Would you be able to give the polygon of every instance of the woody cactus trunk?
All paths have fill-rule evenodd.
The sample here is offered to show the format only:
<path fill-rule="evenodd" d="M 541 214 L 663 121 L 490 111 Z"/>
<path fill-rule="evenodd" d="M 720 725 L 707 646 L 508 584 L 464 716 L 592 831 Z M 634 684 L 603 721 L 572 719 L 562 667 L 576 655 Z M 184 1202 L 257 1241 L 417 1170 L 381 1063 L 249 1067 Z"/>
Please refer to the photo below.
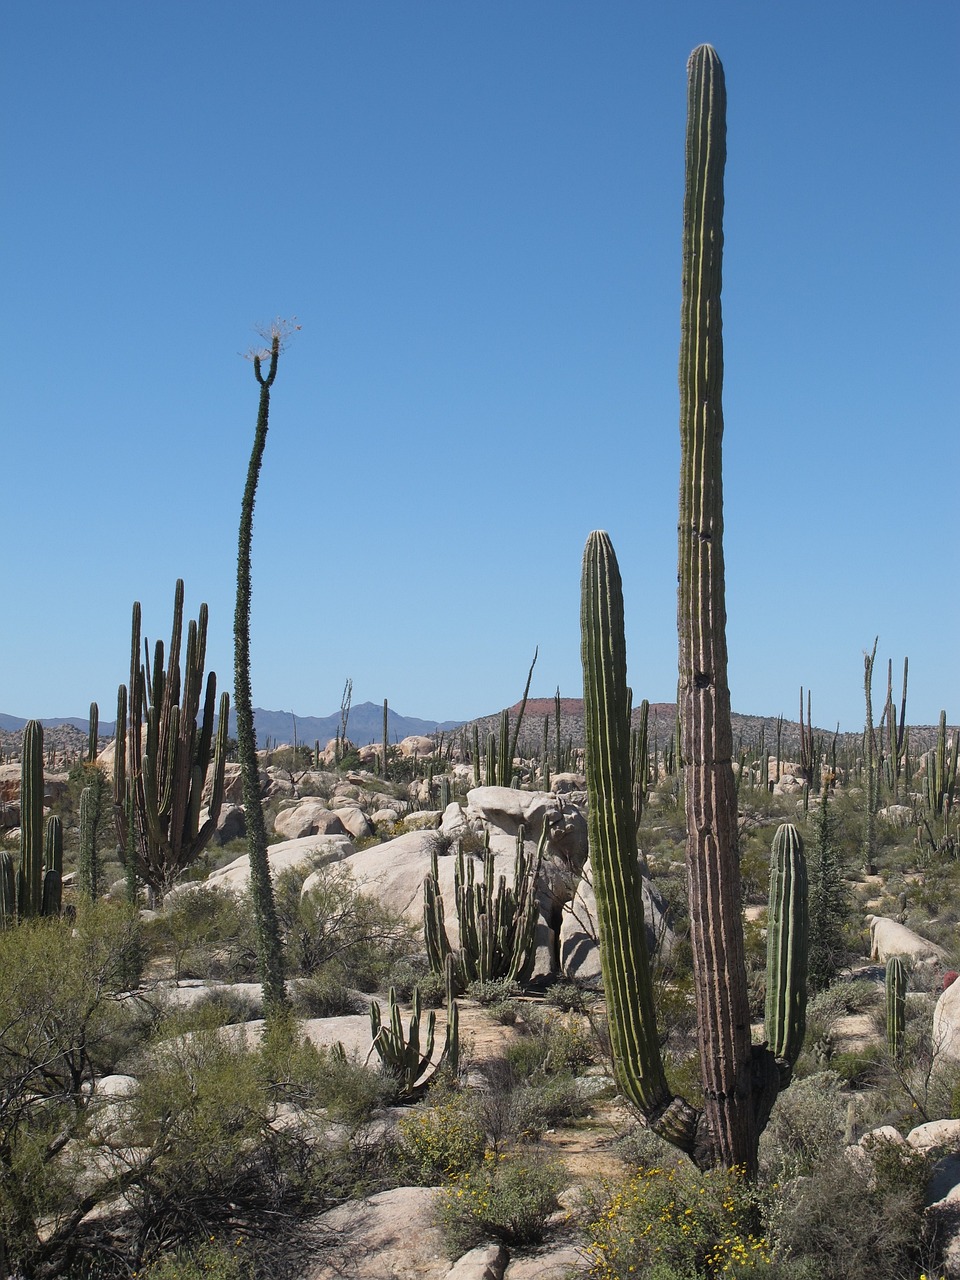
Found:
<path fill-rule="evenodd" d="M 681 740 L 684 772 L 691 930 L 704 1100 L 702 1112 L 672 1096 L 664 1072 L 657 1033 L 649 960 L 646 956 L 630 775 L 630 693 L 627 686 L 621 582 L 608 535 L 591 533 L 584 555 L 581 612 L 591 856 L 612 1047 L 620 1084 L 657 1132 L 689 1154 L 701 1168 L 716 1164 L 756 1171 L 758 1139 L 780 1087 L 787 1082 L 802 1035 L 802 1003 L 789 997 L 772 1002 L 774 1015 L 793 1024 L 767 1026 L 778 1050 L 752 1045 L 743 935 L 725 631 L 721 470 L 722 405 L 721 271 L 725 105 L 723 70 L 712 47 L 700 46 L 688 63 L 687 171 L 684 214 L 682 326 L 680 366 L 681 428 L 678 625 Z M 803 932 L 803 874 L 795 873 L 781 913 L 783 929 Z M 784 961 L 798 950 L 786 936 L 772 955 L 771 983 L 797 982 L 796 969 Z M 779 842 L 800 856 L 799 841 L 785 835 Z M 772 866 L 772 893 L 780 893 L 775 857 Z"/>

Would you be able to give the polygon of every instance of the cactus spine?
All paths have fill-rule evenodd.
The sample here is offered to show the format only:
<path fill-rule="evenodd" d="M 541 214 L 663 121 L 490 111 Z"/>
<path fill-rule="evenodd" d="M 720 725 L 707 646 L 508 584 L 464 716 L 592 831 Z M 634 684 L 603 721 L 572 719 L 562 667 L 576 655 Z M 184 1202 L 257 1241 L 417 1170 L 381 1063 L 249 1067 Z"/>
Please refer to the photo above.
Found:
<path fill-rule="evenodd" d="M 887 1041 L 891 1054 L 898 1059 L 903 1051 L 905 1020 L 905 1005 L 907 978 L 906 968 L 901 956 L 892 956 L 887 962 L 885 974 L 885 1000 Z"/>
<path fill-rule="evenodd" d="M 809 938 L 807 872 L 802 840 L 795 826 L 783 823 L 775 833 L 771 858 L 767 944 L 767 987 L 765 1013 L 765 1034 L 779 1070 L 781 1087 L 788 1083 L 803 1042 L 806 1020 L 808 942 Z"/>

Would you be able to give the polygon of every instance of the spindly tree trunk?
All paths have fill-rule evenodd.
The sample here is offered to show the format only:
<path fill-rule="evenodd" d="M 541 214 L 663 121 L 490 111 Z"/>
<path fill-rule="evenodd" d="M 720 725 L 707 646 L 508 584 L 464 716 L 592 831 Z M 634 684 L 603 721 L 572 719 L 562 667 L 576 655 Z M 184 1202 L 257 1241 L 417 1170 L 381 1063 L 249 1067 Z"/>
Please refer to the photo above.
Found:
<path fill-rule="evenodd" d="M 270 390 L 275 379 L 280 349 L 280 334 L 273 333 L 268 371 L 264 377 L 260 355 L 254 357 L 254 372 L 260 387 L 258 418 L 242 503 L 239 536 L 237 593 L 235 619 L 235 693 L 238 756 L 240 764 L 250 867 L 250 887 L 256 925 L 258 959 L 267 1019 L 272 1022 L 289 1008 L 286 992 L 284 959 L 267 853 L 267 836 L 261 801 L 253 715 L 250 664 L 251 551 L 254 504 L 268 428 Z"/>

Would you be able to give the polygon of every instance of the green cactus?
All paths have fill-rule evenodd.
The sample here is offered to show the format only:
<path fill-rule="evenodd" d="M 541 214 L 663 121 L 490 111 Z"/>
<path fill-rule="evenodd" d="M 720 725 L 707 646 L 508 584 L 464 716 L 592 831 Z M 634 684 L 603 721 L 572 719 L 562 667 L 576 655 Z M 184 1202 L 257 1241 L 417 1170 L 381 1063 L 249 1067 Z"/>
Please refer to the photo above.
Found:
<path fill-rule="evenodd" d="M 447 983 L 447 1018 L 443 1048 L 436 1064 L 432 1061 L 435 1043 L 436 1011 L 431 1011 L 428 1018 L 425 1045 L 421 1051 L 421 1028 L 422 1008 L 419 988 L 414 989 L 412 1000 L 412 1013 L 405 1036 L 395 988 L 389 990 L 389 1023 L 383 1023 L 378 1001 L 371 1002 L 370 1011 L 372 1042 L 371 1052 L 376 1051 L 388 1073 L 395 1078 L 398 1101 L 411 1101 L 420 1097 L 445 1066 L 456 1075 L 459 1065 L 459 1042 L 458 1007 L 452 995 L 450 960 L 446 963 Z"/>
<path fill-rule="evenodd" d="M 61 819 L 53 814 L 47 820 L 45 831 L 45 853 L 41 913 L 45 917 L 59 916 L 62 907 L 63 833 Z"/>
<path fill-rule="evenodd" d="M 622 586 L 615 554 L 607 533 L 595 532 L 589 536 L 584 553 L 581 591 L 581 640 L 584 681 L 584 713 L 590 857 L 596 901 L 600 953 L 613 1058 L 619 1084 L 626 1097 L 643 1112 L 652 1129 L 692 1155 L 698 1147 L 699 1114 L 672 1094 L 666 1079 L 657 1026 L 650 963 L 647 949 L 634 816 L 630 753 L 630 693 L 627 685 Z"/>
<path fill-rule="evenodd" d="M 516 860 L 512 887 L 508 887 L 504 876 L 498 877 L 494 885 L 495 861 L 487 836 L 480 882 L 476 877 L 476 860 L 465 858 L 462 848 L 458 850 L 455 871 L 455 897 L 461 948 L 454 954 L 446 932 L 443 900 L 439 888 L 437 852 L 433 852 L 431 873 L 424 879 L 424 924 L 427 952 L 433 973 L 442 973 L 452 956 L 454 985 L 462 991 L 472 982 L 508 980 L 523 983 L 528 979 L 535 959 L 535 935 L 539 912 L 535 884 L 550 832 L 544 822 L 534 859 L 527 854 L 524 827 L 518 831 Z"/>
<path fill-rule="evenodd" d="M 87 762 L 92 764 L 96 762 L 98 750 L 99 709 L 96 702 L 90 703 L 88 735 Z"/>
<path fill-rule="evenodd" d="M 887 1041 L 891 1054 L 896 1058 L 900 1058 L 903 1050 L 905 1021 L 905 1008 L 907 977 L 906 968 L 901 956 L 892 956 L 887 962 L 885 974 L 885 1001 Z"/>
<path fill-rule="evenodd" d="M 195 862 L 213 837 L 222 804 L 229 706 L 227 693 L 220 698 L 216 739 L 213 732 L 216 691 L 216 673 L 209 672 L 204 693 L 203 675 L 208 615 L 206 603 L 201 605 L 197 621 L 189 621 L 183 672 L 180 666 L 183 629 L 183 581 L 178 579 L 175 592 L 173 627 L 168 654 L 158 640 L 151 665 L 146 641 L 144 663 L 140 664 L 141 612 L 138 601 L 133 606 L 131 636 L 131 675 L 127 692 L 118 699 L 118 738 L 115 758 L 114 801 L 120 848 L 127 849 L 125 790 L 129 784 L 134 802 L 137 873 L 161 899 L 186 867 Z M 202 795 L 210 761 L 215 772 L 207 819 L 200 824 Z M 125 732 L 120 730 L 120 705 L 129 713 Z"/>
<path fill-rule="evenodd" d="M 86 786 L 81 793 L 79 808 L 79 852 L 77 870 L 77 877 L 79 890 L 93 901 L 99 896 L 99 882 L 96 840 L 96 831 L 98 816 L 98 795 L 94 786 Z"/>
<path fill-rule="evenodd" d="M 648 759 L 649 743 L 648 737 L 649 703 L 645 698 L 639 708 L 640 715 L 638 727 L 631 732 L 631 772 L 635 826 L 639 828 L 648 793 L 649 777 Z"/>
<path fill-rule="evenodd" d="M 765 1013 L 765 1034 L 779 1070 L 781 1087 L 787 1084 L 803 1043 L 806 1025 L 807 967 L 809 936 L 807 871 L 802 840 L 795 826 L 782 823 L 774 837 L 771 860 L 767 939 L 767 987 Z"/>
<path fill-rule="evenodd" d="M 16 925 L 16 876 L 13 858 L 10 852 L 6 850 L 0 850 L 0 930 Z"/>
<path fill-rule="evenodd" d="M 43 821 L 44 776 L 43 729 L 38 720 L 30 720 L 24 728 L 21 751 L 21 841 L 20 862 L 17 877 L 17 919 L 23 919 L 43 914 L 44 845 L 45 837 Z"/>

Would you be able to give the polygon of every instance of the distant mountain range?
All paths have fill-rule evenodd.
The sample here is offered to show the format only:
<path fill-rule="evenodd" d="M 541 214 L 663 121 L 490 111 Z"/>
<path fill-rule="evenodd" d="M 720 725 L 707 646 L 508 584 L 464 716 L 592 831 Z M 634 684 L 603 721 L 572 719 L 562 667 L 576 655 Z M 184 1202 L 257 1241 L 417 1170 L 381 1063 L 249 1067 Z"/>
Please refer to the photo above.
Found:
<path fill-rule="evenodd" d="M 324 717 L 296 716 L 291 712 L 254 709 L 258 747 L 297 742 L 312 747 L 317 740 L 324 746 L 340 730 L 340 711 Z M 530 698 L 527 704 L 519 746 L 521 754 L 530 755 L 538 751 L 542 742 L 545 719 L 551 750 L 555 740 L 555 700 Z M 350 708 L 347 736 L 357 747 L 382 741 L 382 704 L 367 702 Z M 85 747 L 89 725 L 85 717 L 62 717 L 42 720 L 47 746 L 75 751 Z M 731 714 L 735 752 L 760 740 L 761 731 L 768 750 L 776 750 L 777 718 Z M 393 744 L 410 735 L 430 735 L 440 730 L 446 732 L 475 722 L 450 721 L 438 722 L 403 716 L 388 708 L 388 735 Z M 582 700 L 567 698 L 561 700 L 561 740 L 582 747 L 584 739 Z M 653 703 L 650 708 L 650 739 L 664 748 L 675 729 L 676 706 L 672 703 Z M 25 719 L 0 713 L 0 752 L 19 752 Z M 910 726 L 910 753 L 913 758 L 935 744 L 937 726 L 914 726 Z M 784 719 L 782 727 L 782 746 L 787 759 L 799 749 L 799 724 Z M 499 726 L 499 712 L 476 719 L 482 740 Z M 116 729 L 113 721 L 99 721 L 100 740 L 112 738 Z M 841 733 L 837 745 L 854 747 L 862 735 Z M 815 727 L 829 744 L 834 731 Z M 235 715 L 231 712 L 229 733 L 236 735 Z M 509 710 L 515 725 L 519 703 Z M 950 734 L 958 732 L 957 726 L 950 726 Z M 634 723 L 640 714 L 634 709 Z"/>
<path fill-rule="evenodd" d="M 274 744 L 298 742 L 312 747 L 318 739 L 323 747 L 341 729 L 340 711 L 324 717 L 296 716 L 292 713 L 254 708 L 254 717 L 258 746 L 264 747 L 268 738 Z M 382 704 L 366 703 L 351 706 L 346 735 L 357 747 L 382 740 L 383 722 Z M 401 715 L 388 706 L 388 735 L 391 742 L 397 742 L 410 735 L 425 735 L 457 728 L 462 721 L 435 722 Z M 77 747 L 85 741 L 88 731 L 88 719 L 79 717 L 56 717 L 41 720 L 44 729 L 59 732 L 47 734 L 50 745 Z M 0 713 L 0 744 L 4 750 L 19 750 L 20 738 L 27 719 Z M 99 737 L 112 738 L 115 732 L 115 722 L 100 719 Z M 235 712 L 230 710 L 229 735 L 236 736 Z"/>

